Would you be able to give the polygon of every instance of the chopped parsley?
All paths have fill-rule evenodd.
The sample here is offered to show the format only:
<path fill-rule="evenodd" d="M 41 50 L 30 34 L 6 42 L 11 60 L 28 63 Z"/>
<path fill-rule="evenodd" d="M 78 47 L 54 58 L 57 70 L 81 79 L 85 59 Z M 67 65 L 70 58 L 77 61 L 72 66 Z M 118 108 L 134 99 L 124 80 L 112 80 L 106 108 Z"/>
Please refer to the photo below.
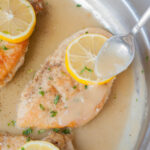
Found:
<path fill-rule="evenodd" d="M 49 72 L 51 69 L 49 66 L 48 68 Z"/>
<path fill-rule="evenodd" d="M 60 97 L 60 95 L 56 95 L 55 100 L 54 98 L 54 102 L 55 106 L 59 101 Z"/>
<path fill-rule="evenodd" d="M 146 61 L 149 61 L 149 56 L 147 56 L 145 57 Z"/>
<path fill-rule="evenodd" d="M 50 112 L 51 116 L 51 117 L 55 117 L 57 115 L 57 111 L 52 111 Z"/>
<path fill-rule="evenodd" d="M 74 84 L 73 89 L 76 89 L 78 87 L 75 85 Z"/>
<path fill-rule="evenodd" d="M 17 31 L 21 31 L 21 29 L 17 29 Z"/>
<path fill-rule="evenodd" d="M 2 31 L 3 33 L 8 34 L 10 33 L 7 31 Z"/>
<path fill-rule="evenodd" d="M 12 121 L 8 123 L 8 126 L 15 126 L 16 125 L 16 121 L 12 120 Z"/>
<path fill-rule="evenodd" d="M 4 44 L 2 47 L 3 50 L 8 50 L 8 49 Z"/>
<path fill-rule="evenodd" d="M 65 75 L 65 72 L 64 71 L 60 72 L 64 75 Z"/>
<path fill-rule="evenodd" d="M 30 128 L 27 129 L 22 132 L 22 134 L 26 136 L 30 135 L 30 134 L 34 131 Z"/>
<path fill-rule="evenodd" d="M 80 74 L 81 74 L 85 71 L 92 72 L 94 71 L 86 66 L 81 70 Z"/>
<path fill-rule="evenodd" d="M 45 2 L 46 5 L 48 5 L 48 2 Z"/>
<path fill-rule="evenodd" d="M 85 89 L 89 88 L 88 87 L 88 85 L 85 85 Z"/>
<path fill-rule="evenodd" d="M 39 105 L 40 109 L 44 111 L 45 109 L 45 107 L 41 104 Z"/>
<path fill-rule="evenodd" d="M 25 148 L 23 147 L 21 147 L 21 150 L 25 150 Z"/>
<path fill-rule="evenodd" d="M 42 129 L 40 130 L 38 130 L 38 134 L 41 134 L 45 132 L 47 130 Z"/>
<path fill-rule="evenodd" d="M 136 97 L 136 102 L 138 102 L 138 99 Z"/>
<path fill-rule="evenodd" d="M 47 78 L 50 80 L 53 80 L 53 78 L 51 77 Z"/>
<path fill-rule="evenodd" d="M 66 134 L 70 134 L 70 129 L 68 128 L 66 128 L 62 130 L 62 133 Z"/>
<path fill-rule="evenodd" d="M 57 133 L 61 130 L 58 128 L 54 128 L 53 131 Z"/>
<path fill-rule="evenodd" d="M 85 34 L 88 34 L 90 32 L 86 31 Z"/>
<path fill-rule="evenodd" d="M 26 142 L 28 142 L 32 139 L 30 137 L 27 137 Z"/>
<path fill-rule="evenodd" d="M 43 96 L 45 95 L 45 92 L 43 91 L 39 91 L 39 94 Z"/>
<path fill-rule="evenodd" d="M 116 99 L 117 97 L 115 94 L 113 98 Z"/>
<path fill-rule="evenodd" d="M 76 7 L 82 7 L 82 5 L 80 4 L 76 4 Z"/>
<path fill-rule="evenodd" d="M 33 69 L 29 69 L 28 72 L 28 73 L 32 73 L 33 71 Z"/>

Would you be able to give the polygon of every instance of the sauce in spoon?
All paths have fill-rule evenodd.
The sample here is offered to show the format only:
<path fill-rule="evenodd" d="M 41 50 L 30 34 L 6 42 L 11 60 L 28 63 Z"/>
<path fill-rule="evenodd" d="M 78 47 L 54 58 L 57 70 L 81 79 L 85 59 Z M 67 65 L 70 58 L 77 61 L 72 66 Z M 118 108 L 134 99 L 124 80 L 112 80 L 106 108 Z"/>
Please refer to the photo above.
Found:
<path fill-rule="evenodd" d="M 128 68 L 128 67 L 132 62 L 134 58 L 135 53 L 134 38 L 135 35 L 146 22 L 149 19 L 150 15 L 150 7 L 149 7 L 139 21 L 133 28 L 131 32 L 126 35 L 122 36 L 119 36 L 119 35 L 111 37 L 110 39 L 106 41 L 104 45 L 99 52 L 99 53 L 96 59 L 95 70 L 96 73 L 100 80 L 106 80 L 122 72 Z"/>

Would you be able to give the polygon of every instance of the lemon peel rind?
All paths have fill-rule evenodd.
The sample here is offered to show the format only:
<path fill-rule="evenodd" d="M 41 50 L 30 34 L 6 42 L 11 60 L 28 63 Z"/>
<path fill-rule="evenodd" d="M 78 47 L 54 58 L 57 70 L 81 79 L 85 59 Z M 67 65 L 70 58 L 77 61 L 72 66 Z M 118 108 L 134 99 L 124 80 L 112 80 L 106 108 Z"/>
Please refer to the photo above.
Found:
<path fill-rule="evenodd" d="M 35 11 L 32 5 L 26 0 L 21 0 L 23 3 L 29 6 L 30 6 L 31 10 L 32 8 L 33 16 L 34 20 L 30 23 L 30 27 L 26 30 L 27 33 L 23 35 L 25 36 L 13 36 L 16 38 L 10 38 L 12 37 L 8 34 L 6 34 L 2 32 L 0 32 L 0 39 L 11 43 L 19 43 L 24 41 L 28 39 L 32 34 L 34 30 L 36 23 L 36 16 Z"/>
<path fill-rule="evenodd" d="M 115 78 L 115 76 L 110 78 L 110 79 L 103 81 L 98 81 L 100 80 L 95 81 L 89 80 L 85 80 L 77 75 L 77 73 L 76 73 L 72 70 L 71 69 L 71 68 L 68 57 L 68 51 L 71 44 L 77 40 L 81 38 L 81 36 L 82 36 L 84 35 L 80 35 L 79 37 L 70 42 L 66 49 L 65 62 L 66 68 L 70 75 L 77 81 L 82 84 L 89 85 L 93 85 L 97 84 L 100 85 L 105 84 L 109 82 Z M 99 34 L 95 34 L 93 35 L 98 35 L 103 37 L 107 39 L 105 36 Z"/>
<path fill-rule="evenodd" d="M 34 145 L 45 146 L 49 146 L 47 147 L 51 149 L 49 150 L 60 150 L 60 149 L 51 143 L 44 141 L 31 141 L 27 143 L 22 146 L 19 150 L 22 150 L 22 147 L 26 149 L 29 148 L 27 147 L 33 144 Z"/>

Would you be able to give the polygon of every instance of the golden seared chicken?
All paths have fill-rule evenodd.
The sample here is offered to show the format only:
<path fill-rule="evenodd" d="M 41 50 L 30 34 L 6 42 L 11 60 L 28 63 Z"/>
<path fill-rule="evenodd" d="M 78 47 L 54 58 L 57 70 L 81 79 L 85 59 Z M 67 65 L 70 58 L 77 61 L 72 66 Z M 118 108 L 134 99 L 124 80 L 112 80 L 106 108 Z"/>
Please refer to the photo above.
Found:
<path fill-rule="evenodd" d="M 27 127 L 46 128 L 44 129 L 51 128 L 76 127 L 80 126 L 85 124 L 94 118 L 100 111 L 103 107 L 109 95 L 112 85 L 113 80 L 107 83 L 108 84 L 88 86 L 79 83 L 70 76 L 66 69 L 65 62 L 65 52 L 66 48 L 70 42 L 77 37 L 87 32 L 90 33 L 98 33 L 103 35 L 109 38 L 111 34 L 101 29 L 97 28 L 87 28 L 87 29 L 80 31 L 76 33 L 66 40 L 61 44 L 53 55 L 48 57 L 46 61 L 39 71 L 36 74 L 34 78 L 26 87 L 21 96 L 21 101 L 18 108 L 17 125 L 24 128 Z"/>
<path fill-rule="evenodd" d="M 25 41 L 20 43 L 14 44 L 4 41 L 0 40 L 0 87 L 4 86 L 4 85 L 12 79 L 16 72 L 20 67 L 23 64 L 26 51 L 27 51 L 29 42 L 28 40 Z M 43 8 L 42 5 L 42 0 L 30 0 L 30 1 L 34 8 L 36 13 L 38 13 Z"/>
<path fill-rule="evenodd" d="M 59 148 L 61 149 L 59 150 L 74 150 L 73 144 L 72 143 L 72 139 L 71 135 L 59 134 L 60 133 L 50 132 L 49 135 L 42 139 L 41 140 L 41 141 L 45 141 L 49 142 L 53 144 Z M 22 136 L 18 136 L 4 135 L 0 135 L 0 150 L 17 150 L 22 147 L 26 142 L 27 144 L 28 138 L 29 137 Z M 30 140 L 32 140 L 31 138 Z"/>

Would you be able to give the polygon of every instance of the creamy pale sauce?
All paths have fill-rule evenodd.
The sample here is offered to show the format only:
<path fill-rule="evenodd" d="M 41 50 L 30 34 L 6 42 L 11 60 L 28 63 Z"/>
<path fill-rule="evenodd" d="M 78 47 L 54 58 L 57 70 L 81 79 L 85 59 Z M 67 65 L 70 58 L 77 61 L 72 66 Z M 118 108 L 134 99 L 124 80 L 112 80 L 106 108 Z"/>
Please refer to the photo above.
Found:
<path fill-rule="evenodd" d="M 86 123 L 97 114 L 98 114 L 102 107 L 105 103 L 107 99 L 110 92 L 110 90 L 112 86 L 113 81 L 105 85 L 97 86 L 88 86 L 88 88 L 81 92 L 70 100 L 66 102 L 66 111 L 60 115 L 58 119 L 60 124 L 65 125 L 69 124 L 72 120 L 75 120 L 80 123 L 81 121 L 83 125 L 84 124 Z"/>
<path fill-rule="evenodd" d="M 119 41 L 114 41 L 110 42 L 106 42 L 98 55 L 97 59 L 96 68 L 95 67 L 97 75 L 99 76 L 101 80 L 105 80 L 110 78 L 111 77 L 116 75 L 122 71 L 124 69 L 126 69 L 127 65 L 130 61 L 130 54 L 127 46 L 126 46 Z"/>
<path fill-rule="evenodd" d="M 30 40 L 29 50 L 27 52 L 24 66 L 19 70 L 13 80 L 6 86 L 0 90 L 0 132 L 8 132 L 12 134 L 18 134 L 22 133 L 22 130 L 8 125 L 11 120 L 16 120 L 17 106 L 20 100 L 20 95 L 25 86 L 33 77 L 35 73 L 40 67 L 40 66 L 45 60 L 48 55 L 51 55 L 61 42 L 66 38 L 75 32 L 81 29 L 88 27 L 101 27 L 97 20 L 93 18 L 92 14 L 91 14 L 80 7 L 76 7 L 76 4 L 69 0 L 47 0 L 46 7 L 44 13 L 40 14 L 38 17 L 36 29 Z M 133 96 L 137 90 L 135 87 L 135 83 L 137 82 L 133 73 L 133 67 L 130 67 L 128 70 L 118 76 L 113 85 L 111 94 L 106 104 L 103 109 L 95 119 L 83 127 L 74 130 L 75 134 L 75 138 L 74 143 L 77 150 L 101 150 L 99 149 L 108 150 L 116 150 L 119 146 L 121 141 L 123 146 L 118 149 L 121 150 L 131 150 L 131 145 L 133 145 L 136 140 L 139 130 L 140 126 L 141 114 L 143 113 L 134 113 L 137 112 L 142 112 L 143 110 L 142 106 L 144 102 L 136 102 L 136 98 Z M 132 124 L 135 128 L 135 123 L 138 124 L 135 134 L 129 135 L 131 134 L 130 130 L 126 130 L 131 127 L 128 117 L 129 119 L 132 113 L 132 119 L 134 123 Z M 123 149 L 128 144 L 124 144 L 124 141 L 130 145 L 127 149 Z M 139 84 L 137 87 L 145 87 Z M 143 76 L 142 74 L 138 80 Z M 130 143 L 129 140 L 134 142 Z M 36 134 L 33 136 L 37 137 Z M 137 106 L 139 108 L 136 110 Z M 135 119 L 138 118 L 138 121 Z"/>
<path fill-rule="evenodd" d="M 130 101 L 131 99 L 134 86 L 133 79 L 132 68 L 129 68 L 129 69 L 118 77 L 114 83 L 110 97 L 108 101 L 105 105 L 103 109 L 95 120 L 85 126 L 78 129 L 76 129 L 76 142 L 79 149 L 84 150 L 88 149 L 89 150 L 91 149 L 96 150 L 102 149 L 109 150 L 115 150 L 120 141 L 127 120 L 128 112 L 129 114 Z"/>

